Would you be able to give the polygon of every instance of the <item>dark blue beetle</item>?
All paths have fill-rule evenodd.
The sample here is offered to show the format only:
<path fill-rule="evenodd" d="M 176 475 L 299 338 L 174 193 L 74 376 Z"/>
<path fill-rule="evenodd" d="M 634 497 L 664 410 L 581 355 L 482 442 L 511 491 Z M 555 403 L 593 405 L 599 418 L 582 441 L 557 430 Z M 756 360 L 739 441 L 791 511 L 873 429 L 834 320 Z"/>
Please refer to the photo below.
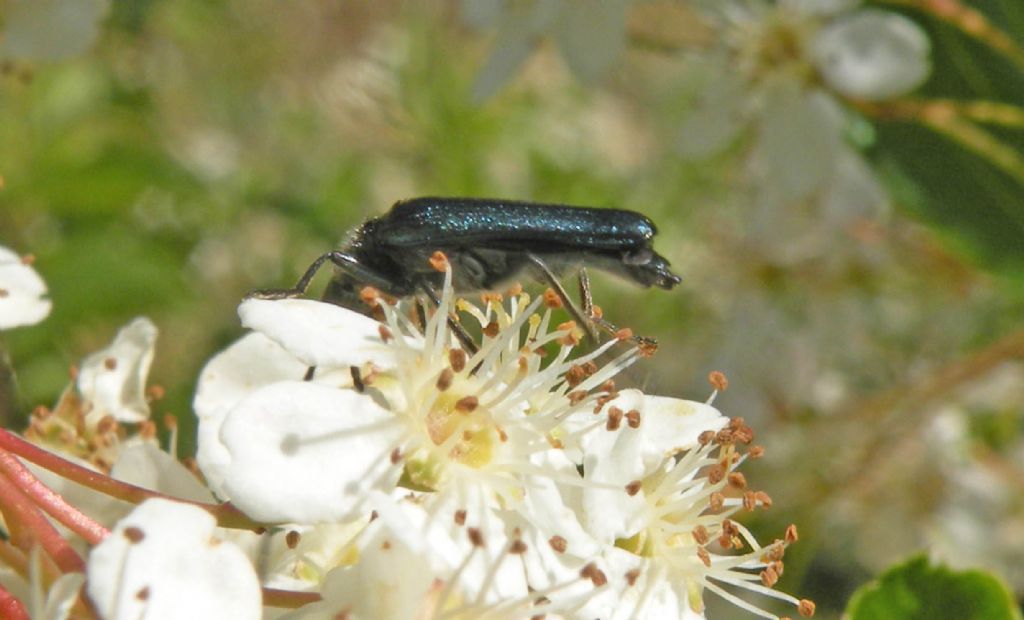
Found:
<path fill-rule="evenodd" d="M 657 228 L 646 216 L 626 210 L 590 208 L 495 199 L 422 197 L 398 202 L 385 215 L 370 219 L 354 230 L 341 249 L 325 253 L 313 263 L 293 289 L 256 291 L 251 295 L 266 298 L 278 298 L 302 295 L 317 271 L 327 260 L 335 265 L 335 273 L 324 294 L 323 300 L 354 309 L 364 309 L 359 292 L 368 285 L 396 298 L 424 293 L 437 302 L 444 275 L 433 269 L 428 259 L 437 250 L 444 252 L 452 266 L 454 288 L 459 293 L 498 289 L 528 271 L 547 282 L 558 294 L 567 308 L 593 334 L 593 324 L 613 332 L 614 326 L 593 314 L 585 267 L 591 267 L 622 276 L 642 286 L 670 289 L 681 281 L 670 269 L 668 261 L 650 247 Z M 579 272 L 583 311 L 576 307 L 557 278 L 571 268 Z M 467 345 L 465 332 L 458 328 L 459 338 Z"/>

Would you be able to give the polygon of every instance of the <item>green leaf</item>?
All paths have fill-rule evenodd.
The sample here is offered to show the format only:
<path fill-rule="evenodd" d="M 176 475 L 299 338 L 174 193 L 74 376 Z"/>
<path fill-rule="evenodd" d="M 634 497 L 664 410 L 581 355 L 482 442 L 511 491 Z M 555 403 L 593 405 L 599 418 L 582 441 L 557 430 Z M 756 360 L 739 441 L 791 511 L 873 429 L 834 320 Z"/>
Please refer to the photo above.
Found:
<path fill-rule="evenodd" d="M 943 566 L 933 566 L 925 556 L 918 556 L 890 569 L 875 582 L 862 586 L 850 600 L 846 613 L 850 620 L 930 620 L 940 618 L 955 618 L 959 620 L 1020 620 L 1022 616 L 1005 584 L 992 574 L 981 570 L 955 571 Z"/>

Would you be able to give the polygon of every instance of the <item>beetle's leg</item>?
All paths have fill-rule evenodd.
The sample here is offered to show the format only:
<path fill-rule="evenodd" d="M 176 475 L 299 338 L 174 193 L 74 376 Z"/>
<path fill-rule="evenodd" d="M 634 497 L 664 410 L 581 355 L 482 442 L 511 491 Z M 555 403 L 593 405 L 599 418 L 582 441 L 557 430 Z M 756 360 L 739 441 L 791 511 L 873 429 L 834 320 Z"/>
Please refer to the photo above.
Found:
<path fill-rule="evenodd" d="M 471 336 L 453 316 L 449 314 L 447 321 L 449 327 L 467 352 L 471 355 L 476 353 L 478 349 Z M 441 301 L 432 287 L 426 281 L 419 281 L 419 288 L 429 297 L 436 307 L 440 307 Z"/>
<path fill-rule="evenodd" d="M 299 297 L 305 293 L 313 278 L 325 262 L 329 261 L 350 274 L 358 281 L 380 289 L 386 292 L 393 287 L 393 283 L 375 271 L 363 265 L 354 257 L 339 250 L 335 250 L 322 254 L 309 266 L 294 287 L 287 289 L 258 289 L 250 292 L 245 296 L 249 298 L 270 299 L 279 299 Z"/>
<path fill-rule="evenodd" d="M 618 328 L 613 324 L 595 311 L 590 285 L 589 277 L 585 268 L 581 266 L 578 273 L 579 289 L 581 301 L 583 305 L 583 311 L 593 323 L 611 335 L 616 336 L 618 332 Z M 656 347 L 658 342 L 654 339 L 635 335 L 630 338 L 641 347 Z"/>
<path fill-rule="evenodd" d="M 534 254 L 527 253 L 528 258 L 543 278 L 555 292 L 576 322 L 586 330 L 587 334 L 594 342 L 598 342 L 598 336 L 595 327 L 596 322 L 586 313 L 582 312 L 575 302 L 571 299 L 558 279 L 543 260 Z"/>

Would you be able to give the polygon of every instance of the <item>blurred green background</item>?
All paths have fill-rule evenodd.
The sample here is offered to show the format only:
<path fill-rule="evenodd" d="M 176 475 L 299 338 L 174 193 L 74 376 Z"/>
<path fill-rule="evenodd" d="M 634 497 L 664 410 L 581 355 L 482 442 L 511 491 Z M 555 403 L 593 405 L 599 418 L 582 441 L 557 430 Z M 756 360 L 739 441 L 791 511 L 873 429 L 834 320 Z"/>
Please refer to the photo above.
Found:
<path fill-rule="evenodd" d="M 778 536 L 790 521 L 802 528 L 780 588 L 818 601 L 820 617 L 836 617 L 855 588 L 893 562 L 921 549 L 953 565 L 990 568 L 1024 595 L 1024 325 L 1024 164 L 1024 82 L 1020 52 L 1024 13 L 1014 2 L 951 3 L 1008 29 L 1009 51 L 964 31 L 961 23 L 915 2 L 877 3 L 913 18 L 931 37 L 933 70 L 927 83 L 902 106 L 843 99 L 847 143 L 856 147 L 884 189 L 883 208 L 838 214 L 821 200 L 827 187 L 788 202 L 768 202 L 749 158 L 758 131 L 747 132 L 710 157 L 694 159 L 679 149 L 680 134 L 709 80 L 709 69 L 690 54 L 715 35 L 687 3 L 649 2 L 623 9 L 623 47 L 601 72 L 578 66 L 612 46 L 599 37 L 574 60 L 546 37 L 531 39 L 530 55 L 506 80 L 486 71 L 504 37 L 457 3 L 188 0 L 116 2 L 74 15 L 68 33 L 46 42 L 56 57 L 10 54 L 0 68 L 0 244 L 33 255 L 54 301 L 53 313 L 42 325 L 5 332 L 0 340 L 17 371 L 19 393 L 3 406 L 10 425 L 37 404 L 51 405 L 68 382 L 70 366 L 106 343 L 133 316 L 148 314 L 162 330 L 150 379 L 168 390 L 154 412 L 176 414 L 190 437 L 190 398 L 203 361 L 240 335 L 235 306 L 250 288 L 289 286 L 317 255 L 338 243 L 349 229 L 400 199 L 420 195 L 489 196 L 632 209 L 650 216 L 661 229 L 655 246 L 685 279 L 675 291 L 645 290 L 596 274 L 595 297 L 609 318 L 661 341 L 661 350 L 622 380 L 656 393 L 705 400 L 708 371 L 723 370 L 732 384 L 716 403 L 724 413 L 748 418 L 769 454 L 745 473 L 776 500 L 773 509 L 747 522 L 762 540 Z M 17 13 L 25 2 L 5 4 L 8 43 Z"/>

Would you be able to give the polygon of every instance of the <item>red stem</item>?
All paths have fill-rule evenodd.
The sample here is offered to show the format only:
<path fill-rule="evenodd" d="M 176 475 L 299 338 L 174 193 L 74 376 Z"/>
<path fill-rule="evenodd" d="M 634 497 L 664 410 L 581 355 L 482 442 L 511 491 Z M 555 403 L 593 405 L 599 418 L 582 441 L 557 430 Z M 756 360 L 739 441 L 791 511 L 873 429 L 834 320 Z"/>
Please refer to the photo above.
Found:
<path fill-rule="evenodd" d="M 44 484 L 34 474 L 9 452 L 0 449 L 0 473 L 5 475 L 51 516 L 87 541 L 92 545 L 96 545 L 109 534 L 108 530 L 72 505 L 66 502 L 63 497 Z"/>
<path fill-rule="evenodd" d="M 0 617 L 9 620 L 31 620 L 29 615 L 23 604 L 13 595 L 0 584 Z"/>
<path fill-rule="evenodd" d="M 148 498 L 162 498 L 199 507 L 213 515 L 220 526 L 243 529 L 259 529 L 266 526 L 250 519 L 230 504 L 210 504 L 185 500 L 123 482 L 68 461 L 25 440 L 5 429 L 0 428 L 0 449 L 6 450 L 72 481 L 105 494 L 137 505 Z"/>
<path fill-rule="evenodd" d="M 5 476 L 0 476 L 0 508 L 5 518 L 12 526 L 12 533 L 18 533 L 13 542 L 21 549 L 29 551 L 36 542 L 50 556 L 62 572 L 84 572 L 85 564 L 83 560 L 47 519 L 29 497 L 21 489 Z"/>

